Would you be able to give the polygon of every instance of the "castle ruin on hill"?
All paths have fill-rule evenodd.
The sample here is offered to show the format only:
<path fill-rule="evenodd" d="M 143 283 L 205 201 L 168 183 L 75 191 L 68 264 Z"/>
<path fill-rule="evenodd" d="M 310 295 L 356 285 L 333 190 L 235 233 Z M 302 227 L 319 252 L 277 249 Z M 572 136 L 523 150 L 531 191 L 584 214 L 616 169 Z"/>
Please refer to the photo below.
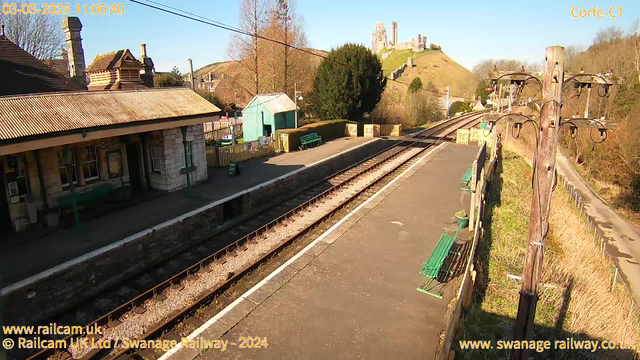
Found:
<path fill-rule="evenodd" d="M 391 39 L 388 41 L 386 30 L 383 22 L 377 23 L 375 30 L 372 34 L 372 42 L 371 51 L 376 54 L 381 54 L 384 49 L 400 50 L 411 49 L 415 52 L 425 51 L 427 38 L 418 33 L 417 39 L 413 38 L 409 41 L 405 42 L 398 42 L 398 24 L 394 20 L 391 24 Z"/>

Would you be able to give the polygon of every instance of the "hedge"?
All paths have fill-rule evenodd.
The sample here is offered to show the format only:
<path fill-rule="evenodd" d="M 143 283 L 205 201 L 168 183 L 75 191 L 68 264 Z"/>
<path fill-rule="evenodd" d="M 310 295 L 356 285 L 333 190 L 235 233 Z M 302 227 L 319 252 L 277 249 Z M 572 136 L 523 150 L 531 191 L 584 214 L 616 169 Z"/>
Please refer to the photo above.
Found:
<path fill-rule="evenodd" d="M 281 134 L 288 134 L 288 142 L 289 146 L 288 149 L 282 149 L 286 151 L 296 150 L 301 146 L 300 137 L 314 132 L 322 137 L 323 141 L 326 141 L 346 136 L 346 124 L 352 122 L 347 120 L 338 119 L 338 120 L 321 121 L 305 125 L 297 129 L 287 129 L 277 130 L 275 138 L 276 144 L 276 148 L 282 148 L 280 142 L 281 138 Z"/>

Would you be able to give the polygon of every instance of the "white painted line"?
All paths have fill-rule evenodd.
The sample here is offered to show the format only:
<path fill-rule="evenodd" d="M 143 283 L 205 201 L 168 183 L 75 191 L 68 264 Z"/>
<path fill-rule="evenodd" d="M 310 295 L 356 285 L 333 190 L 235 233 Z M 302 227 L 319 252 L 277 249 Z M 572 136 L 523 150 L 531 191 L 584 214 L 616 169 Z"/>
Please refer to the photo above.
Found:
<path fill-rule="evenodd" d="M 281 180 L 341 155 L 362 147 L 379 139 L 375 138 L 371 140 L 349 149 L 326 158 L 317 161 L 307 166 L 295 170 L 268 181 L 233 194 L 224 198 L 205 205 L 201 207 L 136 233 L 125 238 L 63 263 L 5 287 L 0 290 L 0 296 L 5 296 L 19 289 L 46 278 L 88 260 L 119 247 L 123 246 L 130 242 L 134 241 L 151 233 L 154 231 L 162 229 L 180 222 L 190 217 L 212 208 L 223 203 Z"/>
<path fill-rule="evenodd" d="M 246 298 L 259 289 L 303 255 L 318 243 L 328 236 L 362 208 L 372 201 L 376 198 L 399 179 L 403 177 L 406 173 L 419 164 L 432 153 L 448 143 L 445 142 L 431 150 L 417 161 L 378 191 L 372 196 L 352 211 L 300 251 L 270 274 L 257 284 L 243 294 L 233 302 L 186 337 L 191 341 L 219 320 L 226 314 L 243 301 L 248 299 Z M 182 348 L 182 343 L 180 343 L 161 356 L 158 360 L 167 360 Z"/>

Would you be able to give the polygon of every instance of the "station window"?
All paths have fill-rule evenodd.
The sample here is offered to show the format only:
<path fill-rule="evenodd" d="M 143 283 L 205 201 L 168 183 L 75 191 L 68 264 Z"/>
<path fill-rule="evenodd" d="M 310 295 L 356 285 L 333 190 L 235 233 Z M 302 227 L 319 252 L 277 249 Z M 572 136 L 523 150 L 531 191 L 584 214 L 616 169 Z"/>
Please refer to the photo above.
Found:
<path fill-rule="evenodd" d="M 30 193 L 30 189 L 29 187 L 26 160 L 25 156 L 19 156 L 14 158 L 15 160 L 9 165 L 14 169 L 15 173 L 15 180 L 8 183 L 9 194 L 11 197 L 11 203 L 24 202 L 26 195 Z"/>
<path fill-rule="evenodd" d="M 188 167 L 192 167 L 192 142 L 187 142 L 186 146 L 187 156 L 186 158 Z"/>
<path fill-rule="evenodd" d="M 88 145 L 80 148 L 81 152 L 81 161 L 82 159 L 81 167 L 85 181 L 99 179 L 98 160 L 96 149 L 94 145 Z"/>
<path fill-rule="evenodd" d="M 154 145 L 150 146 L 151 159 L 152 171 L 157 172 L 161 172 L 161 165 L 163 161 L 164 157 L 163 148 L 160 146 L 152 146 Z"/>
<path fill-rule="evenodd" d="M 60 178 L 62 187 L 66 187 L 70 185 L 69 181 L 70 175 L 68 172 L 68 170 L 63 161 L 63 152 L 61 149 L 58 153 L 59 168 Z M 76 165 L 75 152 L 71 149 L 70 149 L 72 168 L 72 174 L 71 174 L 74 184 L 77 184 L 77 176 Z"/>

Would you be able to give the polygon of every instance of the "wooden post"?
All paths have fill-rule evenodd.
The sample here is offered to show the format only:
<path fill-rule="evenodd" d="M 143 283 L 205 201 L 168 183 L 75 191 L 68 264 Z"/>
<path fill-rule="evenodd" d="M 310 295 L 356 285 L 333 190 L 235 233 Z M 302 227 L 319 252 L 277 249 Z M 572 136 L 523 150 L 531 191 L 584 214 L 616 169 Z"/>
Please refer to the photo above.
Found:
<path fill-rule="evenodd" d="M 192 59 L 190 58 L 188 59 L 190 67 L 191 86 L 191 87 L 194 92 L 195 90 L 195 81 L 194 77 L 193 68 Z"/>
<path fill-rule="evenodd" d="M 615 286 L 617 281 L 618 273 L 619 271 L 617 267 L 616 268 L 616 269 L 613 280 L 611 291 L 613 292 L 615 290 Z"/>
<path fill-rule="evenodd" d="M 505 134 L 504 145 L 504 149 L 508 149 L 509 138 L 510 122 L 511 121 L 507 121 L 506 136 Z"/>
<path fill-rule="evenodd" d="M 589 84 L 587 90 L 586 106 L 585 109 L 584 118 L 589 118 L 590 108 L 590 104 L 591 88 L 591 84 Z"/>
<path fill-rule="evenodd" d="M 560 124 L 560 117 L 562 90 L 564 79 L 564 47 L 553 46 L 546 49 L 543 89 L 543 99 L 540 115 L 538 152 L 533 173 L 533 192 L 530 216 L 529 237 L 529 243 L 525 259 L 524 269 L 514 336 L 514 341 L 521 341 L 530 339 L 531 331 L 533 327 L 538 296 L 538 286 L 541 278 L 544 253 L 544 246 L 549 226 L 549 217 L 551 201 L 551 195 L 555 169 L 557 134 Z M 512 360 L 528 359 L 529 350 L 524 349 L 517 349 L 512 352 Z"/>
<path fill-rule="evenodd" d="M 472 167 L 472 177 L 469 185 L 470 191 L 470 204 L 469 219 L 469 223 L 470 229 L 473 229 L 473 225 L 475 224 L 475 213 L 476 195 L 477 173 L 477 167 L 478 165 L 477 160 L 474 160 Z"/>

